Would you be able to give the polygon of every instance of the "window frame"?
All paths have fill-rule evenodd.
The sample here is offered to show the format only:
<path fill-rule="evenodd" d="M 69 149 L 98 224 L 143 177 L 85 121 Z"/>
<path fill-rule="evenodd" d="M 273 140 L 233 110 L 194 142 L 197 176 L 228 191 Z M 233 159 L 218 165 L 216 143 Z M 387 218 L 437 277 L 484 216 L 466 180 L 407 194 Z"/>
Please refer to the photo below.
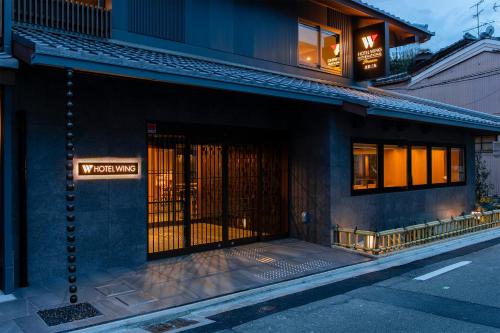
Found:
<path fill-rule="evenodd" d="M 453 146 L 453 145 L 449 147 L 448 148 L 448 159 L 449 157 L 448 167 L 449 181 L 452 185 L 466 183 L 467 177 L 467 156 L 465 147 L 457 146 Z M 464 169 L 463 173 L 464 177 L 464 181 L 458 181 L 454 182 L 452 179 L 452 167 L 451 150 L 454 149 L 462 149 L 463 153 L 463 160 L 464 166 L 463 164 Z"/>
<path fill-rule="evenodd" d="M 479 135 L 475 137 L 475 152 L 478 153 L 485 154 L 489 154 L 493 153 L 493 143 L 497 141 L 498 140 L 498 136 L 494 135 Z M 485 149 L 486 144 L 487 145 L 491 145 L 491 149 Z M 490 139 L 494 139 L 491 141 L 486 139 L 486 138 Z M 479 138 L 479 142 L 477 142 L 478 140 Z M 479 149 L 477 149 L 478 147 L 479 145 Z"/>
<path fill-rule="evenodd" d="M 344 76 L 343 69 L 344 62 L 343 55 L 343 35 L 341 30 L 326 25 L 311 21 L 305 19 L 299 18 L 297 22 L 296 36 L 297 44 L 297 52 L 296 50 L 297 57 L 296 61 L 298 67 L 302 68 L 335 75 L 342 77 Z M 340 36 L 340 70 L 336 70 L 321 66 L 321 46 L 322 42 L 321 37 L 321 32 L 324 30 L 336 34 Z M 300 63 L 300 51 L 299 28 L 300 25 L 304 25 L 313 28 L 317 29 L 317 39 L 318 51 L 317 49 L 318 64 L 311 66 L 304 64 Z"/>
<path fill-rule="evenodd" d="M 380 145 L 376 143 L 372 142 L 367 142 L 360 140 L 362 141 L 351 142 L 351 190 L 355 191 L 356 192 L 362 192 L 364 193 L 371 192 L 378 189 L 380 186 L 380 182 L 381 178 L 380 169 L 381 165 L 382 167 L 381 160 Z M 376 145 L 377 167 L 377 185 L 375 188 L 359 189 L 355 190 L 354 187 L 355 180 L 354 163 L 354 144 Z"/>
<path fill-rule="evenodd" d="M 438 142 L 426 142 L 406 140 L 387 140 L 358 137 L 352 137 L 350 146 L 351 162 L 350 168 L 351 176 L 350 188 L 351 190 L 351 196 L 367 195 L 372 194 L 409 191 L 459 186 L 463 186 L 467 185 L 468 174 L 467 161 L 468 152 L 465 144 L 454 144 Z M 378 171 L 377 188 L 371 189 L 354 189 L 354 157 L 353 150 L 355 144 L 377 144 L 377 155 L 378 161 L 377 165 Z M 384 145 L 399 145 L 407 147 L 407 186 L 397 187 L 384 187 Z M 427 151 L 427 184 L 413 185 L 412 174 L 412 157 L 411 151 L 412 147 L 426 147 Z M 432 147 L 442 147 L 446 148 L 447 160 L 447 183 L 432 184 Z M 454 182 L 451 181 L 451 148 L 458 148 L 463 149 L 464 155 L 464 181 Z"/>

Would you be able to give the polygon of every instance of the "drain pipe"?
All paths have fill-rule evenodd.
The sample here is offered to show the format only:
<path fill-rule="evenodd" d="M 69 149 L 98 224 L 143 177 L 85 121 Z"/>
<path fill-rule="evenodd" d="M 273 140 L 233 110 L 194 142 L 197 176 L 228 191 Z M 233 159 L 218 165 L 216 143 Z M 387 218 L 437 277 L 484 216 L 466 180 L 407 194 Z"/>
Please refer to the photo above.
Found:
<path fill-rule="evenodd" d="M 68 275 L 70 298 L 70 303 L 77 303 L 78 299 L 77 295 L 76 276 L 76 258 L 75 254 L 76 250 L 75 241 L 75 217 L 74 213 L 75 207 L 74 203 L 75 199 L 75 189 L 73 169 L 73 162 L 75 149 L 73 139 L 74 141 L 73 127 L 74 129 L 73 98 L 73 70 L 69 67 L 66 71 L 67 82 L 66 117 L 66 212 L 67 210 L 66 219 L 67 223 L 66 227 L 67 235 L 67 255 L 69 277 Z"/>

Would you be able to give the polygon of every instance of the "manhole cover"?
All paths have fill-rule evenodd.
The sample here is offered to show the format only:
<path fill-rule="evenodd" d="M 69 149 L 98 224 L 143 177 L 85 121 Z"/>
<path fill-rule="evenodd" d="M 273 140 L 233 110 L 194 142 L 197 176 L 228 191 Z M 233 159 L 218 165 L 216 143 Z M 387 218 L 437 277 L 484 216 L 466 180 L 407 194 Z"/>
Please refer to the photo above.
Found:
<path fill-rule="evenodd" d="M 37 313 L 48 326 L 54 326 L 66 323 L 85 319 L 101 315 L 99 311 L 89 303 L 81 303 L 52 309 L 38 311 Z"/>
<path fill-rule="evenodd" d="M 154 333 L 159 333 L 168 332 L 177 329 L 182 328 L 193 325 L 198 324 L 199 322 L 195 320 L 186 319 L 182 318 L 178 318 L 176 319 L 170 320 L 166 322 L 151 325 L 143 328 L 149 332 Z"/>

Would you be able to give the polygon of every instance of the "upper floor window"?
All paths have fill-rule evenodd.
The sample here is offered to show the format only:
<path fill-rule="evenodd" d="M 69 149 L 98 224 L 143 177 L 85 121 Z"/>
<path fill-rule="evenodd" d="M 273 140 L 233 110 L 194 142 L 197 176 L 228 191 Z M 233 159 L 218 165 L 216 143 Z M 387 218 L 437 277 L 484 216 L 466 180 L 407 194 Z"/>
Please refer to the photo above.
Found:
<path fill-rule="evenodd" d="M 342 75 L 342 68 L 341 35 L 340 31 L 316 25 L 312 25 L 303 23 L 299 23 L 298 28 L 298 52 L 299 64 L 302 65 L 330 71 L 336 74 Z"/>

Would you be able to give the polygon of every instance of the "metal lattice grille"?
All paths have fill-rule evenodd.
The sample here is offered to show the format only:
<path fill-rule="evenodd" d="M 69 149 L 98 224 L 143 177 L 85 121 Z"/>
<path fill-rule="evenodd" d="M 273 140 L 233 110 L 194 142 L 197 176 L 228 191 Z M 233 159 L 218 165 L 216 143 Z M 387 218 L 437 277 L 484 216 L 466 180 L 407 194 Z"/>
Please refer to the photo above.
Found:
<path fill-rule="evenodd" d="M 184 158 L 185 136 L 161 135 L 155 135 L 149 137 L 148 158 L 148 231 L 149 253 L 163 252 L 171 250 L 180 249 L 185 247 L 184 228 L 185 203 L 186 199 L 184 169 Z"/>
<path fill-rule="evenodd" d="M 260 236 L 267 237 L 287 234 L 286 208 L 287 183 L 284 156 L 281 151 L 281 147 L 254 143 L 235 143 L 212 138 L 204 139 L 197 136 L 166 134 L 148 134 L 148 253 L 155 256 L 192 248 L 215 247 L 235 244 L 239 241 L 257 240 Z"/>
<path fill-rule="evenodd" d="M 222 175 L 222 145 L 193 145 L 191 149 L 191 210 L 191 245 L 202 245 L 214 243 L 218 243 L 223 241 L 223 234 Z"/>
<path fill-rule="evenodd" d="M 228 195 L 229 240 L 257 237 L 258 227 L 258 198 L 259 186 L 257 146 L 248 144 L 246 145 L 236 145 L 228 147 Z"/>

